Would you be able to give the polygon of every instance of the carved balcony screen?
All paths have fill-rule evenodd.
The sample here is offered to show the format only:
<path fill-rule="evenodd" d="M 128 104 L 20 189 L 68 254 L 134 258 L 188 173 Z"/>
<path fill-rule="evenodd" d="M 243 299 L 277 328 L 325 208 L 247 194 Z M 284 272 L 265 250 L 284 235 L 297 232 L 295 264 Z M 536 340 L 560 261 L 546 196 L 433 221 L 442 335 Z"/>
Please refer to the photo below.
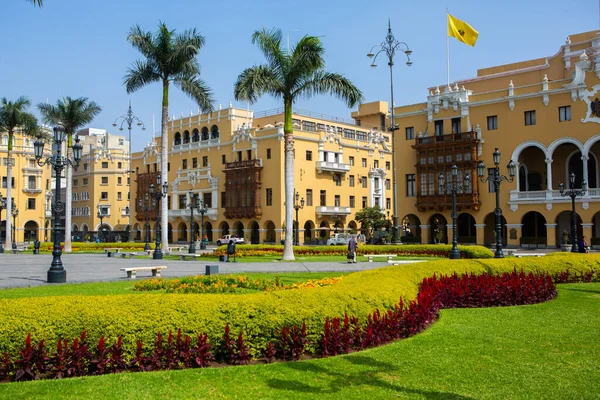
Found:
<path fill-rule="evenodd" d="M 224 214 L 226 218 L 260 218 L 262 214 L 260 193 L 261 183 L 261 174 L 262 168 L 260 160 L 256 159 L 249 160 L 230 162 L 226 164 L 225 173 L 226 177 L 225 182 L 226 201 Z"/>

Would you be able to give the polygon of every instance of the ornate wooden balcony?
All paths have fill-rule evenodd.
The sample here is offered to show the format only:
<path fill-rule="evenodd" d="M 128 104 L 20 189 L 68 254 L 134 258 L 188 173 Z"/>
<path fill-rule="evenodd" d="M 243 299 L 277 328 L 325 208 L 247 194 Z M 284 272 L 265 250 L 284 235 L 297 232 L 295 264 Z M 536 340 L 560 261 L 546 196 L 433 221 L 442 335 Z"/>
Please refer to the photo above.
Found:
<path fill-rule="evenodd" d="M 422 212 L 429 210 L 443 211 L 445 210 L 452 209 L 452 203 L 453 201 L 451 193 L 446 195 L 433 195 L 417 196 L 417 209 Z M 481 205 L 478 193 L 457 193 L 457 211 L 464 209 L 470 209 L 478 211 Z"/>
<path fill-rule="evenodd" d="M 451 142 L 473 142 L 474 144 L 478 143 L 480 139 L 477 136 L 477 132 L 473 131 L 466 132 L 456 133 L 444 135 L 437 135 L 417 137 L 416 142 L 412 147 L 416 149 L 425 146 L 429 146 L 438 144 L 442 145 L 446 145 Z"/>

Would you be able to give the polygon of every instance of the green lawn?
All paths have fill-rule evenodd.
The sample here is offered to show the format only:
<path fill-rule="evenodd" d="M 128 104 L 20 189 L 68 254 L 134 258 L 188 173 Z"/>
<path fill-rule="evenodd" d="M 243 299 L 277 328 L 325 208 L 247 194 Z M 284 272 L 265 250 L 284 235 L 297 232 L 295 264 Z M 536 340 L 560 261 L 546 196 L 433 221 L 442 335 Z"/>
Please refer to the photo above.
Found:
<path fill-rule="evenodd" d="M 189 399 L 202 398 L 293 399 L 312 398 L 351 399 L 388 399 L 392 398 L 433 399 L 596 399 L 600 391 L 600 284 L 571 284 L 559 286 L 559 297 L 552 302 L 530 306 L 478 309 L 443 310 L 439 321 L 426 331 L 412 338 L 386 346 L 346 356 L 308 361 L 254 366 L 151 373 L 124 374 L 63 380 L 5 384 L 0 385 L 0 398 L 13 399 Z"/>
<path fill-rule="evenodd" d="M 129 280 L 127 281 L 101 282 L 74 284 L 41 286 L 29 288 L 20 288 L 4 289 L 0 290 L 0 299 L 8 299 L 34 297 L 59 296 L 86 295 L 92 296 L 149 293 L 134 291 L 134 281 Z M 290 273 L 254 273 L 232 274 L 245 276 L 255 279 L 267 279 L 272 280 L 279 277 L 283 284 L 291 284 L 303 281 L 348 275 L 348 272 L 300 272 L 298 273 L 292 272 Z"/>

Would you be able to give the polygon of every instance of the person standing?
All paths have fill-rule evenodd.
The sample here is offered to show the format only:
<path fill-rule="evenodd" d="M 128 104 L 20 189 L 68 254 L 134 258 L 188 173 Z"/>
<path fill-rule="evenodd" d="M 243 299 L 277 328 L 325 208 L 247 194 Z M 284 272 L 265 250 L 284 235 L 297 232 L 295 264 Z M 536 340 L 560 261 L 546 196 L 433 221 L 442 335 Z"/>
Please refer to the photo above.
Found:
<path fill-rule="evenodd" d="M 348 244 L 348 253 L 347 255 L 348 263 L 356 263 L 356 256 L 357 244 L 356 240 L 354 236 L 351 236 L 349 241 Z"/>
<path fill-rule="evenodd" d="M 580 253 L 588 253 L 589 251 L 589 249 L 585 239 L 587 238 L 584 235 L 580 241 L 579 241 L 578 245 L 578 249 Z"/>

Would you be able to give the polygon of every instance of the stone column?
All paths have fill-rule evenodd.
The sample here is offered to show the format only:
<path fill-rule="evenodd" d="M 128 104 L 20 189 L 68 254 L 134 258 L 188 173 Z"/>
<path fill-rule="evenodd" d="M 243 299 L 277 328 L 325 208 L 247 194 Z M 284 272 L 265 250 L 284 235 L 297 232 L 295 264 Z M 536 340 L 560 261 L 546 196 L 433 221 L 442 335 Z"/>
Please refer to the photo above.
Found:
<path fill-rule="evenodd" d="M 546 158 L 545 161 L 547 165 L 547 190 L 551 191 L 552 189 L 552 164 L 553 160 L 550 158 Z"/>
<path fill-rule="evenodd" d="M 550 248 L 554 248 L 557 246 L 556 239 L 556 232 L 557 224 L 555 223 L 549 223 L 545 224 L 547 231 L 547 247 Z"/>
<path fill-rule="evenodd" d="M 485 231 L 484 230 L 486 225 L 484 224 L 475 224 L 476 232 L 476 243 L 479 245 L 486 246 L 484 238 Z"/>
<path fill-rule="evenodd" d="M 510 247 L 515 248 L 520 247 L 520 239 L 522 236 L 522 224 L 506 224 L 507 234 L 507 247 Z M 513 230 L 513 228 L 516 232 L 512 231 L 516 234 L 514 234 L 511 239 L 511 230 Z"/>
<path fill-rule="evenodd" d="M 422 244 L 426 244 L 430 243 L 430 225 L 420 225 L 421 231 L 421 242 Z"/>
<path fill-rule="evenodd" d="M 591 246 L 591 239 L 593 235 L 593 223 L 582 223 L 581 225 L 583 233 L 583 236 L 587 237 L 586 238 L 586 242 L 588 246 Z M 581 238 L 578 239 L 581 240 Z"/>

